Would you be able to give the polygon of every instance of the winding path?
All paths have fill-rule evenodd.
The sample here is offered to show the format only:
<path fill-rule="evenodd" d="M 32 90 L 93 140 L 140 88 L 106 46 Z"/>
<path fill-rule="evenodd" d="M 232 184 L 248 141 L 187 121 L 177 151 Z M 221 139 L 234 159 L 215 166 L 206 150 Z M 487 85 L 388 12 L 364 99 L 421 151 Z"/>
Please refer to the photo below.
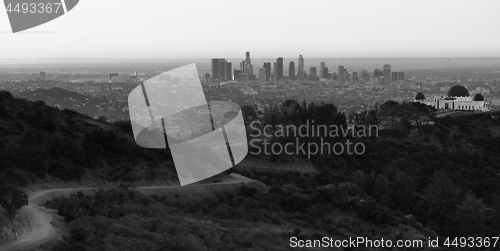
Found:
<path fill-rule="evenodd" d="M 48 209 L 39 205 L 45 196 L 51 195 L 53 193 L 69 193 L 67 192 L 74 193 L 79 191 L 92 190 L 97 190 L 101 188 L 68 188 L 64 189 L 56 189 L 44 190 L 31 193 L 29 197 L 29 204 L 19 211 L 19 216 L 25 219 L 29 222 L 30 230 L 25 234 L 16 240 L 2 244 L 0 244 L 0 251 L 17 251 L 31 249 L 43 244 L 57 237 L 57 233 L 56 229 L 52 224 L 53 217 L 57 214 L 57 210 Z M 229 180 L 217 183 L 189 185 L 190 186 L 208 186 L 224 184 L 230 184 L 246 182 L 251 182 L 251 179 L 235 174 L 230 174 L 231 180 Z M 139 191 L 141 190 L 173 188 L 180 188 L 180 186 L 153 186 L 149 187 L 138 187 L 134 189 Z"/>

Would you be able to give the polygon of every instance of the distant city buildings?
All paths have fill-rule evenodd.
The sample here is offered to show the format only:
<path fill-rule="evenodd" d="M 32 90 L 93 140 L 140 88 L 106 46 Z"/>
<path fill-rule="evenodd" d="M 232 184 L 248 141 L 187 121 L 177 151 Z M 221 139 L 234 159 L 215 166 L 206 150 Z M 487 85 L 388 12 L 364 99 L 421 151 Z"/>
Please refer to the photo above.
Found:
<path fill-rule="evenodd" d="M 293 61 L 292 60 L 289 64 L 289 79 L 291 80 L 295 80 L 295 62 Z"/>
<path fill-rule="evenodd" d="M 249 80 L 253 80 L 254 78 L 253 65 L 251 63 L 250 52 L 246 52 L 245 65 L 246 69 L 245 72 L 247 75 Z"/>
<path fill-rule="evenodd" d="M 251 64 L 250 52 L 246 52 L 245 63 L 245 67 L 246 67 L 244 72 L 247 73 L 249 73 L 249 69 L 248 71 L 249 68 L 248 68 Z"/>
<path fill-rule="evenodd" d="M 43 71 L 39 73 L 39 80 L 43 80 L 42 81 L 46 80 L 46 72 L 43 72 Z"/>
<path fill-rule="evenodd" d="M 391 67 L 389 64 L 387 64 L 383 66 L 383 71 L 384 83 L 386 84 L 390 84 L 392 82 L 392 78 Z"/>
<path fill-rule="evenodd" d="M 338 79 L 339 83 L 345 83 L 345 82 L 350 80 L 349 75 L 349 73 L 345 67 L 341 65 L 339 65 L 338 68 Z"/>
<path fill-rule="evenodd" d="M 325 78 L 324 76 L 323 69 L 326 68 L 326 63 L 324 62 L 320 62 L 319 73 L 319 77 L 321 78 Z"/>
<path fill-rule="evenodd" d="M 237 70 L 235 68 L 233 72 L 234 80 L 239 80 L 239 74 L 242 73 L 242 70 Z"/>
<path fill-rule="evenodd" d="M 278 65 L 277 67 L 277 62 L 274 62 L 273 65 L 273 81 L 277 81 L 278 80 L 277 75 L 278 75 L 277 71 Z"/>
<path fill-rule="evenodd" d="M 319 77 L 317 75 L 317 68 L 315 67 L 310 67 L 310 69 L 308 79 L 311 80 L 316 81 L 314 80 L 319 80 Z"/>
<path fill-rule="evenodd" d="M 268 81 L 266 79 L 266 68 L 259 68 L 258 71 L 258 80 L 262 82 Z"/>
<path fill-rule="evenodd" d="M 370 75 L 367 70 L 363 69 L 361 71 L 361 76 L 362 80 L 367 82 L 370 81 Z"/>
<path fill-rule="evenodd" d="M 344 73 L 345 71 L 344 66 L 340 65 L 338 67 L 338 80 L 340 83 L 344 83 L 345 81 Z"/>
<path fill-rule="evenodd" d="M 359 81 L 358 76 L 358 72 L 352 72 L 352 81 Z"/>
<path fill-rule="evenodd" d="M 333 79 L 333 74 L 329 72 L 328 67 L 326 67 L 326 63 L 324 62 L 320 62 L 319 71 L 319 73 L 318 78 L 323 79 Z"/>
<path fill-rule="evenodd" d="M 244 65 L 246 65 L 244 60 L 240 62 L 240 69 L 241 73 L 245 73 L 246 66 Z"/>
<path fill-rule="evenodd" d="M 300 77 L 300 79 L 304 79 L 305 78 L 304 73 L 305 75 L 304 60 L 304 59 L 302 55 L 299 55 L 298 62 L 298 70 L 297 75 L 301 76 Z"/>
<path fill-rule="evenodd" d="M 282 57 L 278 57 L 277 59 L 276 57 L 276 65 L 277 67 L 276 72 L 276 76 L 277 80 L 279 80 L 283 78 L 283 59 Z"/>
<path fill-rule="evenodd" d="M 271 75 L 271 63 L 269 62 L 264 62 L 263 67 L 264 68 L 266 69 L 266 81 L 270 81 Z"/>
<path fill-rule="evenodd" d="M 405 77 L 404 72 L 392 72 L 392 80 L 393 82 L 400 81 L 404 81 L 405 79 Z"/>
<path fill-rule="evenodd" d="M 298 58 L 298 62 L 290 61 L 288 68 L 288 80 L 311 80 L 315 81 L 319 80 L 323 81 L 334 80 L 340 83 L 345 83 L 349 81 L 356 82 L 362 82 L 369 83 L 373 85 L 378 84 L 383 84 L 400 83 L 405 80 L 405 72 L 392 72 L 391 65 L 385 64 L 382 70 L 375 68 L 372 76 L 368 71 L 364 69 L 350 73 L 341 63 L 338 67 L 337 73 L 329 71 L 326 62 L 320 62 L 318 67 L 310 67 L 306 74 L 304 60 L 303 56 L 299 54 Z M 211 71 L 209 75 L 209 81 L 202 77 L 206 83 L 225 82 L 233 80 L 242 81 L 250 81 L 257 80 L 261 82 L 276 81 L 284 79 L 284 62 L 283 57 L 277 57 L 274 63 L 264 62 L 262 67 L 258 68 L 255 75 L 254 72 L 250 52 L 246 52 L 245 59 L 239 62 L 239 69 L 232 68 L 232 63 L 227 61 L 223 58 L 214 58 L 211 62 Z"/>
<path fill-rule="evenodd" d="M 211 60 L 211 82 L 224 82 L 232 80 L 232 64 L 231 62 L 227 62 L 224 58 L 217 58 Z"/>

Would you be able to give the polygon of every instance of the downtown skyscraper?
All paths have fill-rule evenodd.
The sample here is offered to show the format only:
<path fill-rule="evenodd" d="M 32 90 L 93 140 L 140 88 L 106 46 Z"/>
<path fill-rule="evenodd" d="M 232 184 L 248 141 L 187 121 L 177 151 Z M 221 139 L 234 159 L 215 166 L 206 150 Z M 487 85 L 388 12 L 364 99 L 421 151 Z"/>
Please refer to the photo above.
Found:
<path fill-rule="evenodd" d="M 294 61 L 291 61 L 289 64 L 289 79 L 291 80 L 295 80 L 295 65 Z"/>
<path fill-rule="evenodd" d="M 259 68 L 258 71 L 258 81 L 263 82 L 267 81 L 266 80 L 266 68 Z"/>
<path fill-rule="evenodd" d="M 266 81 L 270 81 L 271 77 L 271 62 L 264 62 L 263 64 L 263 68 L 267 69 L 266 70 Z"/>
<path fill-rule="evenodd" d="M 320 62 L 319 73 L 319 78 L 326 78 L 324 72 L 325 67 L 326 69 L 326 63 L 324 62 Z"/>
<path fill-rule="evenodd" d="M 254 78 L 253 65 L 252 65 L 250 56 L 250 52 L 246 52 L 245 63 L 245 71 L 244 71 L 247 75 L 249 80 L 255 79 Z"/>
<path fill-rule="evenodd" d="M 346 78 L 346 76 L 344 76 L 345 72 L 344 66 L 340 65 L 338 67 L 338 80 L 340 83 L 344 83 Z"/>
<path fill-rule="evenodd" d="M 301 76 L 300 77 L 300 79 L 304 79 L 305 68 L 304 67 L 304 59 L 301 54 L 300 56 L 299 54 L 298 63 L 298 70 L 297 75 Z"/>
<path fill-rule="evenodd" d="M 276 72 L 276 76 L 277 80 L 279 80 L 283 78 L 283 58 L 281 57 L 277 57 L 276 60 L 276 65 L 277 67 Z"/>
<path fill-rule="evenodd" d="M 387 64 L 383 66 L 383 71 L 384 83 L 386 84 L 390 84 L 392 82 L 392 78 L 391 67 L 389 64 Z"/>
<path fill-rule="evenodd" d="M 232 66 L 231 62 L 227 62 L 224 58 L 214 58 L 216 59 L 211 59 L 211 78 L 212 82 L 223 82 L 232 80 Z"/>

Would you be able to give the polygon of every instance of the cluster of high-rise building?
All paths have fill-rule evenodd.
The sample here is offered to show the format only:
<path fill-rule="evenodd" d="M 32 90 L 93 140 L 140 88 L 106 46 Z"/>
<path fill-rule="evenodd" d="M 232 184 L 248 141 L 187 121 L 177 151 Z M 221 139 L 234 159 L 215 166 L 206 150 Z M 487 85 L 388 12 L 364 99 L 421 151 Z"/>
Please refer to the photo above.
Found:
<path fill-rule="evenodd" d="M 212 59 L 211 62 L 211 73 L 210 77 L 213 82 L 223 82 L 232 80 L 232 64 L 231 62 L 227 62 L 224 58 L 220 58 L 216 59 Z"/>
<path fill-rule="evenodd" d="M 404 72 L 392 72 L 390 64 L 383 65 L 383 70 L 375 69 L 372 77 L 366 70 L 361 70 L 360 74 L 355 71 L 351 73 L 341 64 L 337 67 L 338 73 L 330 72 L 325 62 L 320 62 L 319 68 L 315 67 L 310 67 L 308 73 L 306 73 L 303 56 L 299 55 L 297 63 L 297 67 L 294 61 L 289 62 L 288 71 L 288 76 L 284 76 L 283 72 L 284 68 L 284 61 L 282 57 L 277 57 L 275 62 L 273 62 L 273 67 L 271 70 L 271 62 L 264 62 L 262 67 L 258 68 L 255 75 L 253 65 L 250 56 L 250 52 L 246 52 L 245 59 L 240 62 L 239 69 L 232 69 L 231 62 L 227 62 L 224 58 L 220 58 L 212 59 L 211 64 L 211 74 L 205 74 L 205 80 L 208 82 L 217 83 L 234 80 L 237 81 L 248 81 L 257 80 L 262 82 L 273 81 L 279 81 L 284 79 L 293 80 L 308 80 L 317 81 L 322 79 L 331 80 L 335 80 L 341 83 L 352 81 L 356 82 L 360 81 L 384 84 L 389 84 L 394 81 L 400 81 L 404 80 Z"/>

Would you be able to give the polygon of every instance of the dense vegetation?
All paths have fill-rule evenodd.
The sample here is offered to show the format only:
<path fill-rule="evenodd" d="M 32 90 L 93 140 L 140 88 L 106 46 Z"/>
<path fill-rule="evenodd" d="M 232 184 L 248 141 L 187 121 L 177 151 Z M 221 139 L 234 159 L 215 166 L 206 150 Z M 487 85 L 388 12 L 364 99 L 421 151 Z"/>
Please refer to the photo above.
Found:
<path fill-rule="evenodd" d="M 320 186 L 315 189 L 297 189 L 290 187 L 273 187 L 269 192 L 246 184 L 235 190 L 230 190 L 205 197 L 192 199 L 177 196 L 146 196 L 130 190 L 102 190 L 91 196 L 76 193 L 67 199 L 56 199 L 47 204 L 54 208 L 69 222 L 71 235 L 51 250 L 126 250 L 199 250 L 289 250 L 289 239 L 292 235 L 302 239 L 319 239 L 323 236 L 330 236 L 341 240 L 350 236 L 389 237 L 386 232 L 393 226 L 401 225 L 415 228 L 429 236 L 435 236 L 433 232 L 425 229 L 416 222 L 388 209 L 362 194 L 359 188 L 354 183 L 342 183 L 337 186 Z M 363 221 L 372 222 L 380 227 L 369 228 Z M 342 214 L 339 210 L 357 213 L 356 215 Z"/>
<path fill-rule="evenodd" d="M 478 114 L 469 116 L 436 118 L 436 109 L 417 103 L 398 103 L 391 100 L 371 110 L 349 115 L 347 121 L 355 127 L 372 124 L 386 129 L 380 130 L 378 138 L 366 138 L 358 139 L 366 145 L 366 152 L 362 155 L 311 155 L 310 159 L 320 171 L 316 178 L 317 182 L 311 183 L 299 178 L 292 180 L 295 185 L 304 188 L 313 188 L 318 185 L 329 183 L 337 184 L 348 181 L 357 185 L 363 193 L 375 199 L 378 203 L 407 215 L 415 215 L 417 220 L 443 236 L 486 236 L 498 233 L 500 227 L 500 116 L 493 114 Z M 314 119 L 318 123 L 333 124 L 337 121 L 342 121 L 345 116 L 325 104 L 317 105 L 288 101 L 279 106 L 264 110 L 260 117 L 263 125 L 278 125 L 305 124 L 307 119 Z M 264 181 L 274 180 L 281 184 L 287 182 L 278 175 L 244 171 L 244 175 Z M 251 120 L 259 119 L 252 107 L 244 108 Z M 285 154 L 272 157 L 273 161 L 287 162 L 290 157 Z M 270 141 L 293 142 L 290 138 L 270 139 Z M 303 141 L 318 141 L 318 138 L 310 137 Z M 326 140 L 337 141 L 345 140 L 340 137 Z M 348 125 L 336 122 L 341 126 Z"/>

